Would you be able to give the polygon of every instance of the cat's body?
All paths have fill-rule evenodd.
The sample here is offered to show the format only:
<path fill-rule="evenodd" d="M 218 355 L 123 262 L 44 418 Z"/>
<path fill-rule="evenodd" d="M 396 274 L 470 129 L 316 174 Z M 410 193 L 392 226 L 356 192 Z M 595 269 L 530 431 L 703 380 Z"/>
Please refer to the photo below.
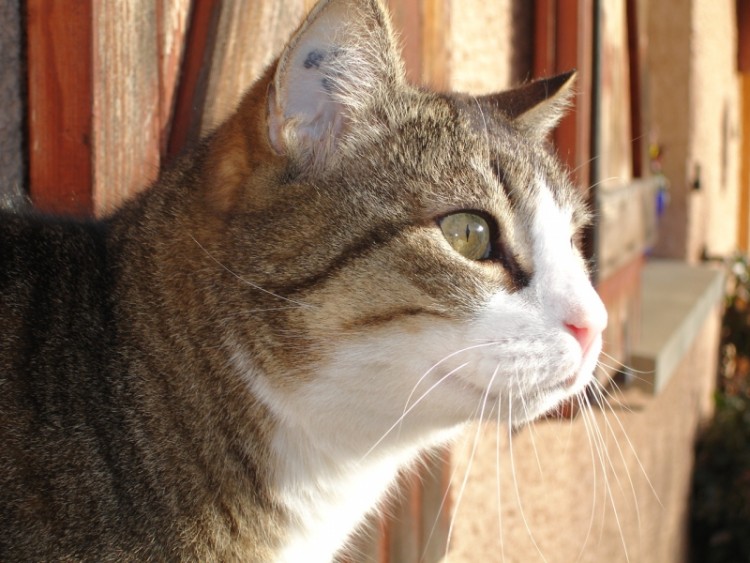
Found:
<path fill-rule="evenodd" d="M 318 5 L 279 59 L 253 87 L 234 116 L 150 188 L 106 221 L 88 224 L 0 214 L 0 559 L 326 561 L 390 485 L 397 470 L 425 448 L 448 439 L 462 424 L 494 406 L 510 424 L 523 424 L 586 386 L 598 356 L 606 315 L 587 278 L 583 259 L 569 240 L 587 218 L 581 201 L 543 145 L 543 133 L 556 122 L 569 75 L 486 98 L 435 95 L 406 86 L 385 13 L 376 2 L 333 0 Z"/>

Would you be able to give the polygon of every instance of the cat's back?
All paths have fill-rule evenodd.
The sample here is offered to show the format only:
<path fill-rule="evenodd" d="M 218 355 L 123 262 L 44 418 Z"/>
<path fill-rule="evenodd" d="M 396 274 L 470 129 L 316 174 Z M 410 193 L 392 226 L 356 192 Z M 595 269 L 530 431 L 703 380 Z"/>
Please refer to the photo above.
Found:
<path fill-rule="evenodd" d="M 3 367 L 3 377 L 20 370 L 9 370 L 8 361 L 12 356 L 31 355 L 39 346 L 54 347 L 56 341 L 62 342 L 71 331 L 79 331 L 81 338 L 101 329 L 102 316 L 106 314 L 108 283 L 105 232 L 103 224 L 80 222 L 72 220 L 51 218 L 0 211 L 0 363 Z"/>
<path fill-rule="evenodd" d="M 115 413 L 112 391 L 101 368 L 110 351 L 108 281 L 105 237 L 102 225 L 0 212 L 0 441 L 3 451 L 0 461 L 0 491 L 3 537 L 0 541 L 0 555 L 32 557 L 44 555 L 46 541 L 56 542 L 65 551 L 63 537 L 70 535 L 59 516 L 62 511 L 68 510 L 72 526 L 83 512 L 105 514 L 112 495 L 100 477 L 107 473 L 105 437 L 114 424 L 106 419 Z M 99 437 L 92 431 L 94 419 L 103 426 Z M 72 558 L 80 555 L 72 548 L 68 553 Z M 4 548 L 15 546 L 10 553 Z"/>

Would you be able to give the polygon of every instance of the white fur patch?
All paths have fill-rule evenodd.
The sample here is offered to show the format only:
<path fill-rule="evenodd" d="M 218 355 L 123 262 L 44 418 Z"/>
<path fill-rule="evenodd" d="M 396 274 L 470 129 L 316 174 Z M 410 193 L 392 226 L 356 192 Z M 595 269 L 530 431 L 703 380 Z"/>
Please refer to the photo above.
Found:
<path fill-rule="evenodd" d="M 586 276 L 582 257 L 570 244 L 572 210 L 560 209 L 547 187 L 540 184 L 529 234 L 532 245 L 533 276 L 530 285 L 512 294 L 502 289 L 488 297 L 482 313 L 473 319 L 461 321 L 431 317 L 410 317 L 401 324 L 398 320 L 357 335 L 341 335 L 323 363 L 315 366 L 315 378 L 298 382 L 292 389 L 273 383 L 255 369 L 248 354 L 235 344 L 233 362 L 256 396 L 266 404 L 278 421 L 272 445 L 275 481 L 273 486 L 278 502 L 287 509 L 294 523 L 281 556 L 281 561 L 327 561 L 390 487 L 399 468 L 411 462 L 420 450 L 451 438 L 467 420 L 498 416 L 516 426 L 537 417 L 589 384 L 601 346 L 601 333 L 606 324 L 606 310 Z M 566 324 L 589 328 L 595 337 L 585 351 Z"/>

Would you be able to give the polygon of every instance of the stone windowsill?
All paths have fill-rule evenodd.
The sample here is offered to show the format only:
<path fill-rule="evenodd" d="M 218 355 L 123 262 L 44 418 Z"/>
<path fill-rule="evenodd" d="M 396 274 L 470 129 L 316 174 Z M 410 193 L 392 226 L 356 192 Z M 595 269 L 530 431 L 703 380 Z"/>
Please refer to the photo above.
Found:
<path fill-rule="evenodd" d="M 640 336 L 633 348 L 629 364 L 635 371 L 633 385 L 656 394 L 664 387 L 686 353 L 693 344 L 707 318 L 724 294 L 724 273 L 706 266 L 691 266 L 682 262 L 665 260 L 652 260 L 643 268 L 641 293 L 642 307 L 640 323 Z"/>

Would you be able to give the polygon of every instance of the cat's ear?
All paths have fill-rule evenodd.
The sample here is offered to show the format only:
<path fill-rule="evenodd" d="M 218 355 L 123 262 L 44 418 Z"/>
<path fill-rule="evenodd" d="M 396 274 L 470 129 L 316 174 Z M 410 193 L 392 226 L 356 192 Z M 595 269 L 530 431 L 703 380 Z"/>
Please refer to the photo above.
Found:
<path fill-rule="evenodd" d="M 522 129 L 535 137 L 544 137 L 557 125 L 570 105 L 574 92 L 573 85 L 576 75 L 576 71 L 572 70 L 553 77 L 536 80 L 511 90 L 481 97 L 481 99 L 510 118 Z"/>
<path fill-rule="evenodd" d="M 387 14 L 378 0 L 323 0 L 317 4 L 286 47 L 279 60 L 268 96 L 268 141 L 276 153 L 288 155 L 305 165 L 322 166 L 329 160 L 342 140 L 351 133 L 352 126 L 384 90 L 403 80 L 403 68 Z"/>

